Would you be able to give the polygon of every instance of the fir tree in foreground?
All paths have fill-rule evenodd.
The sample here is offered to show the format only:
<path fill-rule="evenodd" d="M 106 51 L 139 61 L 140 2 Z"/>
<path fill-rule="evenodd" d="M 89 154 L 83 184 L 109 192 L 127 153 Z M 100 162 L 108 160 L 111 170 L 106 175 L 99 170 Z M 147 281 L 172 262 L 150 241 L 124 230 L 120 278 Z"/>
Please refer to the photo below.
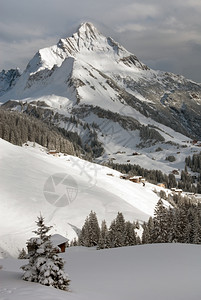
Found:
<path fill-rule="evenodd" d="M 70 281 L 64 271 L 64 262 L 62 258 L 58 256 L 57 251 L 53 246 L 50 239 L 52 235 L 48 235 L 49 230 L 53 227 L 49 227 L 44 224 L 44 219 L 41 215 L 36 223 L 38 227 L 37 231 L 32 231 L 39 237 L 29 239 L 27 243 L 29 251 L 27 257 L 29 260 L 29 264 L 20 267 L 25 271 L 23 275 L 23 279 L 27 281 L 37 282 L 43 285 L 50 286 L 63 290 L 68 290 L 69 283 Z"/>

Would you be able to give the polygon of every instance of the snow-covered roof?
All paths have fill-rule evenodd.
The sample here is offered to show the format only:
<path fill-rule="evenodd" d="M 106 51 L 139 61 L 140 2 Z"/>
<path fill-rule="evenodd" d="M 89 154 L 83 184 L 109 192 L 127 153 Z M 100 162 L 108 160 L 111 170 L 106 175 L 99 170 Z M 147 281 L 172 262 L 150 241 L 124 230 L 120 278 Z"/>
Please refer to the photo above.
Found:
<path fill-rule="evenodd" d="M 134 177 L 130 177 L 130 179 L 141 179 L 143 177 L 141 176 L 132 176 Z"/>
<path fill-rule="evenodd" d="M 51 241 L 53 245 L 53 246 L 57 246 L 61 244 L 65 243 L 69 240 L 68 239 L 59 234 L 55 234 L 51 236 Z"/>

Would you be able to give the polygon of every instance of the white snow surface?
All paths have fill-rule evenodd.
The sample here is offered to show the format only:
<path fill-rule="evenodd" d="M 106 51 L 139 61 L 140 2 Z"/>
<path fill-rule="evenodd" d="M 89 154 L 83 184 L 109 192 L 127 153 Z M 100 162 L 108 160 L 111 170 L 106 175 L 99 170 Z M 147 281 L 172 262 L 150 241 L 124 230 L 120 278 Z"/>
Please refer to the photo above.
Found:
<path fill-rule="evenodd" d="M 45 222 L 53 227 L 52 233 L 57 233 L 71 240 L 77 235 L 71 225 L 80 228 L 83 226 L 86 216 L 88 216 L 91 210 L 96 211 L 100 223 L 104 218 L 109 225 L 112 220 L 116 217 L 118 211 L 122 212 L 127 220 L 134 220 L 145 221 L 153 214 L 155 206 L 159 198 L 153 191 L 155 189 L 162 189 L 147 182 L 145 188 L 143 185 L 120 179 L 120 173 L 109 168 L 85 161 L 73 156 L 66 156 L 56 157 L 47 154 L 46 150 L 37 144 L 33 148 L 33 143 L 29 143 L 30 146 L 21 147 L 12 145 L 4 140 L 0 139 L 0 240 L 0 256 L 18 255 L 18 250 L 26 246 L 26 241 L 35 234 L 31 233 L 36 227 L 35 221 L 41 212 L 45 218 Z M 54 183 L 52 188 L 52 179 Z M 62 205 L 60 206 L 59 198 Z M 62 185 L 62 180 L 65 180 Z"/>
<path fill-rule="evenodd" d="M 129 300 L 137 299 L 144 300 L 200 300 L 201 291 L 200 278 L 201 261 L 200 258 L 200 245 L 170 244 L 155 244 L 102 250 L 96 250 L 92 248 L 74 247 L 68 249 L 62 256 L 66 261 L 65 268 L 66 272 L 71 280 L 69 293 L 51 287 L 47 287 L 36 283 L 27 282 L 22 280 L 22 270 L 19 268 L 26 262 L 22 260 L 10 259 L 9 258 L 0 260 L 1 269 L 0 270 L 0 299 L 3 300 L 56 300 L 70 299 L 75 300 L 120 300 L 124 299 Z"/>

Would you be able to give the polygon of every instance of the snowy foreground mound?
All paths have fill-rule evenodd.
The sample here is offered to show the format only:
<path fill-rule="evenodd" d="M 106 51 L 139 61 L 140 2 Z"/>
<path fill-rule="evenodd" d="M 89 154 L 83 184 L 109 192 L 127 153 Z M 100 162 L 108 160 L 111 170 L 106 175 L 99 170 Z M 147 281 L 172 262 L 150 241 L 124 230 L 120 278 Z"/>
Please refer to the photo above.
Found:
<path fill-rule="evenodd" d="M 60 300 L 66 299 L 77 300 L 131 300 L 135 299 L 146 300 L 200 300 L 201 293 L 200 274 L 201 265 L 200 254 L 200 246 L 196 245 L 174 244 L 157 244 L 153 245 L 148 245 L 111 249 L 98 251 L 91 248 L 90 249 L 75 247 L 69 248 L 63 256 L 66 261 L 66 272 L 69 274 L 71 281 L 70 287 L 72 292 L 65 292 L 50 287 L 46 287 L 39 284 L 26 282 L 21 279 L 22 271 L 18 268 L 25 262 L 21 260 L 7 259 L 1 259 L 0 263 L 3 267 L 0 271 L 0 299 L 15 300 L 33 300 L 37 299 Z"/>
<path fill-rule="evenodd" d="M 127 220 L 134 221 L 147 221 L 150 215 L 153 215 L 155 206 L 159 198 L 153 191 L 157 187 L 147 183 L 144 188 L 143 185 L 120 179 L 120 173 L 105 167 L 85 161 L 73 156 L 67 156 L 55 157 L 49 154 L 40 145 L 19 147 L 0 139 L 0 224 L 0 256 L 13 255 L 18 255 L 18 250 L 26 246 L 26 241 L 32 236 L 36 226 L 35 221 L 40 213 L 45 217 L 45 224 L 53 226 L 55 233 L 58 233 L 70 239 L 76 237 L 76 229 L 82 227 L 86 217 L 91 210 L 95 211 L 100 222 L 104 219 L 109 223 L 116 217 L 118 211 L 122 212 Z"/>

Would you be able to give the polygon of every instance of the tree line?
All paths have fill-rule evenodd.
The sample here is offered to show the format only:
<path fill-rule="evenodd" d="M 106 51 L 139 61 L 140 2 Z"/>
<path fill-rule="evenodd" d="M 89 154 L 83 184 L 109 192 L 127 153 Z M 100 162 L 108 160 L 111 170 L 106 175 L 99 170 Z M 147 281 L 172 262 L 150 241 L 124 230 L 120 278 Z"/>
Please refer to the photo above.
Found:
<path fill-rule="evenodd" d="M 135 230 L 140 228 L 139 223 L 135 222 L 126 221 L 122 213 L 118 211 L 116 218 L 112 221 L 110 226 L 108 228 L 105 220 L 103 220 L 100 227 L 98 222 L 97 217 L 95 212 L 91 211 L 89 215 L 86 219 L 79 235 L 78 240 L 74 239 L 71 243 L 71 247 L 77 245 L 88 247 L 92 247 L 96 246 L 98 250 L 99 249 L 112 248 L 127 246 L 131 246 L 135 245 L 140 244 L 140 238 L 137 234 Z"/>
<path fill-rule="evenodd" d="M 66 137 L 63 135 L 56 129 L 45 124 L 41 121 L 18 112 L 6 111 L 0 108 L 0 138 L 1 138 L 13 144 L 20 146 L 28 141 L 35 142 L 49 149 L 54 149 L 60 152 L 67 153 L 73 155 L 75 154 L 74 144 Z"/>
<path fill-rule="evenodd" d="M 198 154 L 193 154 L 192 158 L 191 156 L 186 157 L 185 161 L 186 165 L 186 166 L 190 167 L 190 168 L 193 172 L 197 172 L 200 173 L 201 176 L 201 152 Z"/>
<path fill-rule="evenodd" d="M 13 103 L 10 103 L 11 107 L 8 107 L 4 105 L 0 108 L 0 137 L 16 145 L 21 145 L 29 140 L 37 143 L 49 149 L 55 149 L 59 152 L 69 153 L 70 151 L 78 156 L 82 155 L 83 158 L 91 161 L 94 157 L 98 157 L 103 154 L 104 150 L 102 143 L 99 142 L 97 134 L 95 130 L 97 126 L 94 122 L 90 125 L 88 123 L 84 123 L 74 116 L 69 117 L 63 116 L 57 113 L 54 114 L 50 109 L 47 109 L 46 104 L 40 101 L 38 101 L 31 104 L 23 103 L 19 103 L 21 111 L 22 112 L 6 110 L 12 108 Z M 79 136 L 74 127 L 80 127 L 84 132 L 84 140 Z M 66 123 L 65 129 L 58 126 L 58 122 L 62 122 Z M 70 145 L 73 146 L 73 151 L 69 149 Z M 46 108 L 41 107 L 42 105 Z M 35 105 L 39 105 L 39 107 Z"/>
<path fill-rule="evenodd" d="M 128 174 L 134 176 L 141 176 L 145 178 L 149 182 L 154 184 L 161 183 L 165 184 L 166 187 L 170 189 L 173 188 L 178 188 L 183 190 L 183 191 L 195 193 L 201 193 L 201 175 L 198 176 L 196 180 L 195 181 L 194 176 L 193 176 L 187 172 L 187 167 L 186 169 L 181 171 L 181 176 L 179 180 L 177 182 L 175 175 L 171 173 L 169 174 L 168 175 L 159 170 L 151 170 L 144 168 L 139 165 L 133 164 L 121 164 L 110 162 L 107 165 L 107 166 L 120 172 L 124 174 Z"/>
<path fill-rule="evenodd" d="M 176 207 L 165 207 L 162 200 L 160 199 L 157 204 L 154 213 L 154 217 L 149 218 L 148 222 L 144 222 L 143 226 L 142 241 L 141 239 L 142 244 L 157 243 L 180 243 L 201 244 L 201 204 L 192 204 L 188 198 L 181 198 Z"/>
<path fill-rule="evenodd" d="M 159 200 L 155 208 L 153 217 L 150 217 L 148 221 L 143 223 L 140 226 L 138 221 L 126 221 L 122 213 L 119 212 L 108 228 L 105 220 L 103 220 L 100 227 L 97 218 L 96 213 L 92 211 L 90 213 L 85 220 L 85 221 L 78 238 L 71 241 L 70 246 L 76 246 L 78 245 L 88 247 L 95 247 L 98 249 L 103 249 L 144 244 L 161 243 L 182 243 L 201 244 L 201 204 L 194 202 L 187 197 L 177 196 L 177 202 L 174 207 L 172 206 L 166 207 L 161 198 Z M 141 230 L 142 234 L 138 235 Z"/>

